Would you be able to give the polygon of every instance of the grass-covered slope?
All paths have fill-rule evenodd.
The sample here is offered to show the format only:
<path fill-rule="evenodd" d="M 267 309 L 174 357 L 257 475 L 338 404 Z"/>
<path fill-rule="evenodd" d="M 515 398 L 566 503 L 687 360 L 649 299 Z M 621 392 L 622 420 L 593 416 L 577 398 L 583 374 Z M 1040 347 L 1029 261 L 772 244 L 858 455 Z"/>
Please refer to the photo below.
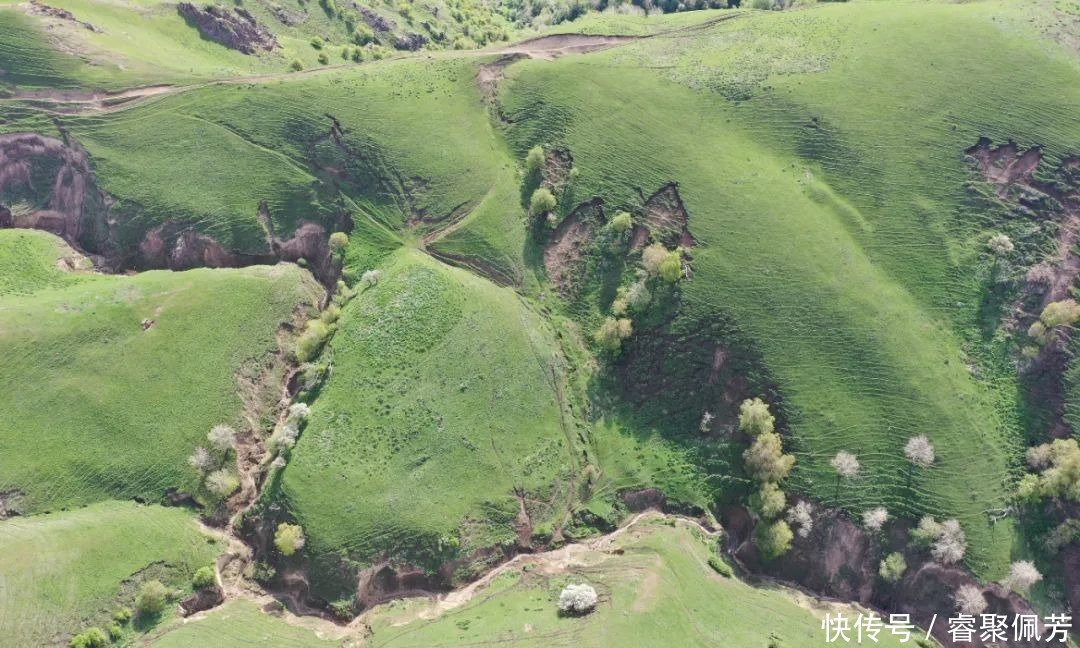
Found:
<path fill-rule="evenodd" d="M 931 512 L 959 517 L 969 534 L 971 565 L 985 576 L 1000 576 L 1012 551 L 1012 534 L 988 524 L 985 511 L 1004 506 L 1011 464 L 1021 446 L 1013 369 L 994 356 L 977 329 L 980 247 L 996 213 L 970 198 L 963 185 L 978 178 L 963 155 L 981 136 L 1043 145 L 1050 162 L 1080 148 L 1080 119 L 1068 108 L 1080 100 L 1080 70 L 1058 48 L 1021 26 L 1026 8 L 994 3 L 955 4 L 862 4 L 823 6 L 802 12 L 753 14 L 676 37 L 658 37 L 596 55 L 512 65 L 501 97 L 511 121 L 507 134 L 521 156 L 537 142 L 568 147 L 580 172 L 574 195 L 604 197 L 609 209 L 639 207 L 640 196 L 677 181 L 699 246 L 693 249 L 694 278 L 684 283 L 682 319 L 693 322 L 729 316 L 756 347 L 780 390 L 798 458 L 796 485 L 821 500 L 859 511 L 878 504 L 909 515 Z M 938 447 L 938 465 L 909 484 L 901 447 L 909 436 L 926 433 Z M 841 448 L 859 453 L 864 475 L 838 494 L 828 459 Z M 665 402 L 673 412 L 670 433 L 692 440 L 701 412 L 682 412 Z M 642 70 L 641 60 L 653 61 L 658 72 Z"/>
<path fill-rule="evenodd" d="M 217 648 L 247 648 L 259 646 L 265 648 L 339 648 L 343 645 L 341 641 L 322 638 L 313 630 L 290 623 L 263 611 L 254 603 L 242 600 L 233 600 L 211 611 L 203 617 L 190 622 L 169 627 L 144 644 L 156 648 L 201 648 L 208 645 Z"/>
<path fill-rule="evenodd" d="M 0 638 L 0 647 L 21 648 L 29 646 L 67 646 L 68 637 L 90 626 L 108 627 L 113 612 L 121 606 L 131 607 L 138 587 L 145 580 L 158 579 L 168 586 L 187 590 L 194 570 L 212 563 L 221 549 L 214 540 L 200 531 L 191 515 L 183 510 L 108 501 L 70 512 L 0 521 L 0 625 L 4 630 Z"/>
<path fill-rule="evenodd" d="M 312 415 L 284 473 L 281 490 L 291 512 L 303 526 L 309 539 L 305 552 L 331 566 L 337 552 L 345 552 L 365 566 L 383 555 L 433 569 L 444 559 L 496 544 L 513 544 L 523 497 L 534 531 L 542 533 L 561 523 L 579 477 L 574 473 L 580 457 L 572 415 L 562 397 L 564 364 L 550 329 L 511 290 L 433 260 L 414 250 L 402 250 L 385 263 L 379 283 L 363 290 L 343 311 L 338 331 L 326 353 L 333 367 L 330 380 L 312 407 Z"/>
<path fill-rule="evenodd" d="M 669 525 L 660 520 L 644 520 L 613 541 L 597 546 L 543 555 L 534 566 L 510 569 L 479 590 L 467 604 L 439 613 L 440 603 L 410 603 L 395 611 L 392 607 L 368 618 L 373 630 L 371 645 L 391 647 L 474 645 L 495 641 L 520 646 L 767 646 L 773 637 L 791 648 L 810 648 L 822 645 L 821 617 L 836 610 L 782 588 L 754 588 L 735 578 L 724 578 L 712 570 L 707 562 L 715 547 L 699 530 L 680 523 Z M 556 604 L 560 590 L 569 583 L 592 583 L 601 597 L 596 611 L 583 618 L 558 616 Z M 901 645 L 897 637 L 881 633 L 880 645 Z M 853 618 L 858 611 L 843 607 L 843 614 Z"/>
<path fill-rule="evenodd" d="M 5 360 L 0 367 L 0 409 L 7 413 L 0 425 L 0 492 L 17 493 L 18 510 L 27 513 L 79 505 L 103 499 L 141 497 L 156 502 L 168 487 L 194 487 L 195 476 L 185 459 L 213 426 L 223 422 L 246 428 L 245 416 L 260 417 L 267 409 L 253 385 L 279 352 L 278 326 L 292 321 L 294 310 L 317 305 L 320 289 L 307 273 L 292 265 L 231 270 L 199 270 L 182 273 L 150 272 L 132 277 L 65 273 L 55 267 L 62 248 L 52 236 L 44 233 L 0 230 L 0 267 L 16 271 L 0 283 L 0 351 Z"/>

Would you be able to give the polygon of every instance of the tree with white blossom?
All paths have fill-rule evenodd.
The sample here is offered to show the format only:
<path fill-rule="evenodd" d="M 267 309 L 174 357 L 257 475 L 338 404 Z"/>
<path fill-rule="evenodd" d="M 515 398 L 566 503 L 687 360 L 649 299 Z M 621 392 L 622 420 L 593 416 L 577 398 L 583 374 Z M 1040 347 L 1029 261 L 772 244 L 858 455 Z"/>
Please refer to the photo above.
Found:
<path fill-rule="evenodd" d="M 558 608 L 560 613 L 566 615 L 582 615 L 591 612 L 596 606 L 598 602 L 598 596 L 596 590 L 589 584 L 569 584 L 561 591 L 558 601 Z"/>
<path fill-rule="evenodd" d="M 868 510 L 863 513 L 863 521 L 864 525 L 867 529 L 875 532 L 880 531 L 889 517 L 887 509 L 883 507 L 876 507 L 876 508 Z"/>
<path fill-rule="evenodd" d="M 980 587 L 970 584 L 966 584 L 959 587 L 954 594 L 954 599 L 957 610 L 963 614 L 978 616 L 987 609 L 988 605 Z"/>
<path fill-rule="evenodd" d="M 1011 564 L 1009 575 L 1003 580 L 1003 585 L 1009 589 L 1025 595 L 1034 584 L 1042 580 L 1043 576 L 1031 561 L 1017 561 Z"/>
<path fill-rule="evenodd" d="M 237 436 L 235 429 L 230 426 L 222 424 L 213 427 L 207 436 L 208 441 L 216 449 L 223 452 L 227 451 L 232 448 Z"/>

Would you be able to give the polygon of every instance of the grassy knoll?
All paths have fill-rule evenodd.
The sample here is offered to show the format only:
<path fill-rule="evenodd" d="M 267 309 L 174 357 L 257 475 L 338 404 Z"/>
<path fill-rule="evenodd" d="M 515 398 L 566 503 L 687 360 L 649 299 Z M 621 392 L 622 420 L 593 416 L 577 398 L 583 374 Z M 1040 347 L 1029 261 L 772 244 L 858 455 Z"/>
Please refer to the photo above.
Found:
<path fill-rule="evenodd" d="M 120 606 L 132 606 L 137 588 L 146 579 L 157 579 L 169 586 L 187 590 L 194 570 L 213 562 L 220 547 L 200 531 L 189 513 L 183 510 L 108 501 L 66 513 L 11 519 L 0 522 L 0 627 L 4 627 L 0 646 L 15 648 L 30 646 L 66 646 L 70 635 L 92 625 L 108 628 L 112 612 Z"/>
<path fill-rule="evenodd" d="M 1043 144 L 1050 162 L 1080 148 L 1080 121 L 1067 115 L 1080 97 L 1080 71 L 1057 48 L 1020 27 L 1026 8 L 996 3 L 828 5 L 802 12 L 752 14 L 674 38 L 658 38 L 589 56 L 513 65 L 502 98 L 513 124 L 508 135 L 521 156 L 536 142 L 568 146 L 580 173 L 574 192 L 605 197 L 609 208 L 637 208 L 640 196 L 676 180 L 701 245 L 693 250 L 695 275 L 683 288 L 682 321 L 703 321 L 728 316 L 753 343 L 779 385 L 799 461 L 795 484 L 820 499 L 857 510 L 880 504 L 910 515 L 932 512 L 959 516 L 969 534 L 972 566 L 984 576 L 1000 576 L 1010 556 L 1013 534 L 988 525 L 984 511 L 1004 505 L 1011 465 L 1021 445 L 1014 374 L 1000 347 L 984 340 L 978 319 L 982 241 L 1000 213 L 973 199 L 964 184 L 977 178 L 962 153 L 981 136 Z M 901 449 L 908 435 L 927 433 L 938 447 L 938 467 L 909 481 Z M 828 459 L 840 448 L 859 453 L 864 475 L 838 495 Z M 680 411 L 669 403 L 668 435 L 692 440 L 700 411 Z M 642 71 L 640 60 L 656 61 L 657 74 Z"/>
<path fill-rule="evenodd" d="M 602 549 L 559 552 L 554 558 L 541 557 L 535 565 L 511 569 L 477 592 L 469 603 L 438 614 L 439 603 L 408 602 L 380 609 L 367 618 L 373 630 L 371 645 L 383 647 L 473 645 L 497 640 L 517 646 L 766 646 L 773 635 L 792 648 L 821 646 L 825 642 L 820 620 L 827 610 L 834 613 L 843 606 L 831 608 L 781 588 L 754 588 L 735 578 L 723 578 L 706 564 L 715 547 L 703 534 L 680 523 L 669 526 L 656 520 L 643 522 Z M 556 605 L 558 594 L 567 583 L 592 583 L 601 597 L 596 611 L 583 618 L 559 617 Z M 901 645 L 895 636 L 879 635 L 881 645 Z M 843 607 L 844 614 L 853 618 L 859 612 Z"/>
<path fill-rule="evenodd" d="M 569 491 L 580 455 L 574 418 L 560 398 L 563 362 L 548 327 L 510 290 L 441 264 L 413 250 L 403 250 L 384 263 L 380 283 L 366 289 L 343 310 L 339 330 L 328 349 L 334 375 L 313 405 L 311 417 L 284 475 L 281 492 L 310 539 L 306 551 L 318 561 L 344 551 L 363 564 L 382 554 L 431 568 L 450 556 L 497 544 L 514 542 L 514 524 L 521 505 L 515 493 L 523 495 L 536 532 L 549 534 L 574 496 Z"/>
<path fill-rule="evenodd" d="M 102 499 L 142 497 L 155 502 L 169 486 L 193 488 L 196 477 L 184 460 L 212 426 L 224 422 L 247 428 L 244 416 L 258 420 L 278 394 L 243 388 L 263 371 L 274 371 L 278 325 L 291 320 L 294 309 L 315 304 L 320 290 L 308 274 L 291 265 L 230 270 L 199 270 L 181 273 L 149 272 L 133 277 L 63 274 L 54 267 L 62 248 L 50 234 L 3 229 L 0 233 L 0 267 L 21 273 L 0 283 L 15 286 L 0 293 L 0 351 L 6 359 L 0 368 L 0 409 L 8 413 L 0 427 L 0 491 L 13 489 L 22 493 L 19 509 L 26 513 L 80 505 Z M 146 331 L 141 324 L 145 319 L 154 322 Z"/>
<path fill-rule="evenodd" d="M 319 638 L 313 630 L 291 624 L 264 612 L 256 604 L 243 600 L 232 600 L 195 621 L 171 626 L 160 633 L 146 638 L 140 645 L 151 646 L 155 648 L 198 648 L 211 645 L 217 648 L 243 648 L 260 646 L 266 648 L 335 648 L 343 644 L 339 641 Z"/>

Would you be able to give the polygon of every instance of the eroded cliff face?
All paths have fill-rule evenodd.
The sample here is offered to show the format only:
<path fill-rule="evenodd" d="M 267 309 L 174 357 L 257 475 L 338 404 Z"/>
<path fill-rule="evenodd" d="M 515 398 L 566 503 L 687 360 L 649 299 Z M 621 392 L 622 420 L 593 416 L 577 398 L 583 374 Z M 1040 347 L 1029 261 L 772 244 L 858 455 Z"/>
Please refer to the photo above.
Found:
<path fill-rule="evenodd" d="M 109 271 L 157 269 L 185 270 L 198 267 L 241 267 L 250 265 L 305 260 L 315 275 L 325 283 L 336 281 L 337 273 L 331 260 L 326 229 L 318 223 L 304 222 L 287 238 L 281 239 L 273 232 L 265 206 L 258 206 L 258 215 L 266 232 L 265 251 L 253 252 L 230 249 L 185 222 L 169 220 L 143 233 L 130 250 L 120 243 L 123 223 L 112 210 L 113 199 L 98 186 L 88 154 L 78 143 L 68 138 L 60 139 L 33 133 L 0 134 L 0 227 L 38 229 L 58 235 L 75 248 L 91 256 L 99 268 Z"/>

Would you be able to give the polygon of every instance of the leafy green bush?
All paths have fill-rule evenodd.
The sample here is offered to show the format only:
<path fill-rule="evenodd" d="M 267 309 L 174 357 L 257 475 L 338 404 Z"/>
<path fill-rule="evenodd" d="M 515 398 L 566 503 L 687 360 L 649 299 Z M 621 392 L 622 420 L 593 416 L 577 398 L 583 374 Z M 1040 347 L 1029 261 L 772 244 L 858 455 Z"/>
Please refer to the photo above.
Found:
<path fill-rule="evenodd" d="M 324 52 L 320 52 L 317 58 L 319 63 L 325 65 L 329 63 L 329 56 Z"/>
<path fill-rule="evenodd" d="M 713 555 L 708 558 L 708 565 L 717 573 L 726 578 L 731 578 L 733 575 L 733 571 L 729 565 L 718 556 Z"/>
<path fill-rule="evenodd" d="M 123 629 L 121 625 L 117 623 L 114 623 L 109 626 L 108 632 L 110 639 L 114 642 L 118 641 L 123 635 Z"/>
<path fill-rule="evenodd" d="M 97 627 L 91 627 L 72 637 L 69 644 L 70 648 L 104 648 L 110 641 L 103 630 Z"/>
<path fill-rule="evenodd" d="M 318 36 L 314 36 L 310 41 L 311 47 L 317 50 L 321 50 L 324 46 L 324 42 L 322 38 Z"/>
<path fill-rule="evenodd" d="M 293 59 L 289 66 L 292 71 L 299 71 L 303 70 L 303 63 L 298 59 Z"/>
<path fill-rule="evenodd" d="M 358 25 L 352 34 L 351 39 L 357 45 L 366 45 L 374 42 L 375 38 L 374 32 L 366 25 Z"/>
<path fill-rule="evenodd" d="M 197 589 L 204 589 L 216 585 L 216 577 L 214 568 L 210 566 L 205 566 L 198 569 L 193 576 L 192 583 L 193 587 Z"/>
<path fill-rule="evenodd" d="M 770 523 L 762 523 L 757 526 L 754 533 L 754 543 L 758 550 L 759 554 L 764 561 L 770 561 L 789 551 L 794 535 L 788 524 L 783 520 L 778 520 Z"/>
<path fill-rule="evenodd" d="M 542 187 L 533 192 L 530 201 L 530 214 L 535 217 L 543 216 L 554 210 L 557 204 L 555 197 L 549 189 Z"/>
<path fill-rule="evenodd" d="M 885 557 L 880 563 L 879 570 L 879 574 L 883 580 L 892 583 L 899 581 L 902 577 L 907 567 L 906 561 L 901 553 L 895 552 Z"/>
<path fill-rule="evenodd" d="M 621 211 L 612 218 L 609 224 L 614 231 L 622 233 L 629 231 L 632 227 L 632 219 L 631 214 L 625 211 Z"/>
<path fill-rule="evenodd" d="M 274 538 L 274 544 L 281 553 L 286 556 L 291 556 L 303 548 L 306 540 L 301 526 L 287 523 L 282 523 L 277 526 Z"/>
<path fill-rule="evenodd" d="M 597 343 L 603 348 L 612 352 L 617 352 L 621 347 L 622 340 L 629 338 L 632 334 L 632 322 L 628 319 L 617 319 L 614 317 L 607 317 L 594 336 Z"/>
<path fill-rule="evenodd" d="M 332 331 L 330 326 L 318 319 L 312 319 L 307 322 L 304 332 L 297 339 L 294 353 L 298 361 L 302 363 L 307 362 L 314 358 L 328 339 Z"/>
<path fill-rule="evenodd" d="M 765 482 L 758 491 L 751 496 L 749 504 L 751 508 L 763 518 L 768 520 L 777 518 L 784 510 L 786 503 L 786 497 L 783 491 L 773 482 Z"/>
<path fill-rule="evenodd" d="M 530 176 L 538 176 L 544 166 L 545 158 L 544 151 L 541 145 L 536 145 L 529 150 L 526 156 L 525 163 L 526 173 Z"/>
<path fill-rule="evenodd" d="M 128 623 L 134 617 L 131 608 L 126 607 L 122 607 L 113 612 L 112 619 L 116 622 L 122 624 Z"/>
<path fill-rule="evenodd" d="M 144 583 L 140 588 L 135 600 L 135 609 L 138 616 L 143 617 L 152 617 L 158 615 L 165 609 L 169 596 L 169 590 L 159 581 L 155 580 L 151 580 Z"/>

